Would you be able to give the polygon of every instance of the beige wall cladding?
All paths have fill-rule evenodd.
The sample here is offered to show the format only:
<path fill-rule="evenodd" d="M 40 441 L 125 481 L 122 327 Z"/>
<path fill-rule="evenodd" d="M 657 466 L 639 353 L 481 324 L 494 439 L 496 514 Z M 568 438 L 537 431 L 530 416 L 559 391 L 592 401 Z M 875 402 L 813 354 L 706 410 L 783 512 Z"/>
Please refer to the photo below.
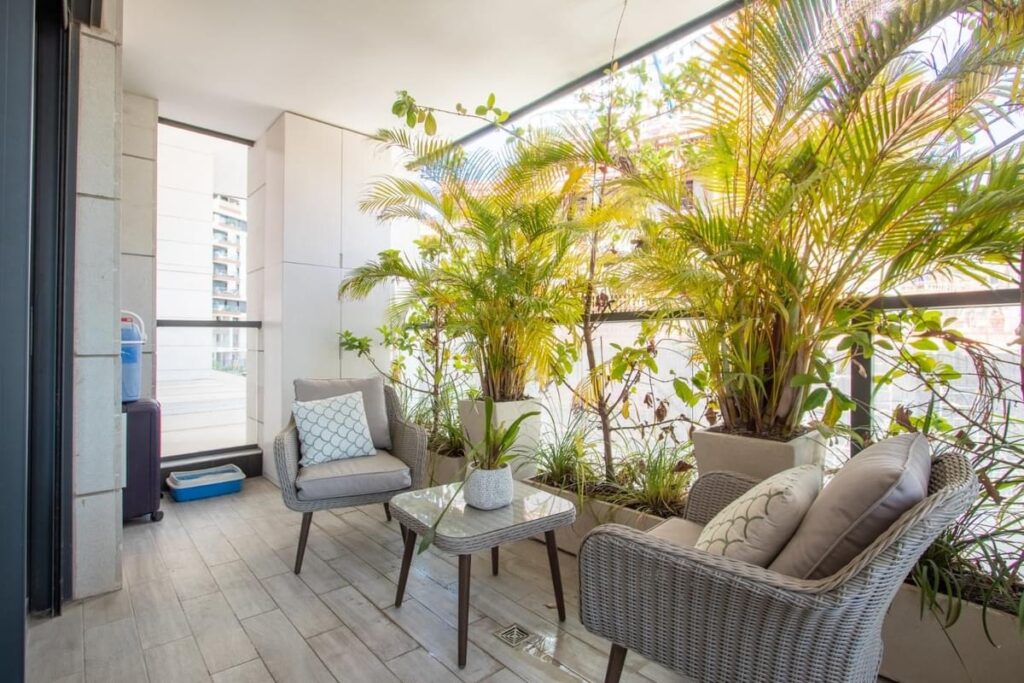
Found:
<path fill-rule="evenodd" d="M 120 79 L 120 46 L 83 34 L 80 45 L 80 64 L 78 138 L 79 152 L 77 170 L 78 193 L 111 198 L 119 198 L 119 175 L 121 147 L 120 134 L 120 110 L 121 102 Z"/>
<path fill-rule="evenodd" d="M 119 315 L 122 305 L 122 276 L 132 304 L 152 319 L 152 305 L 147 306 L 142 290 L 153 279 L 145 273 L 144 260 L 152 261 L 153 190 L 146 178 L 156 178 L 152 160 L 135 159 L 126 170 L 132 176 L 126 188 L 122 188 L 122 94 L 121 90 L 120 1 L 105 2 L 102 27 L 82 30 L 79 57 L 79 103 L 75 243 L 73 450 L 73 596 L 78 599 L 115 590 L 121 587 L 121 496 L 123 445 L 121 406 Z M 136 130 L 131 137 L 131 149 L 145 154 L 146 137 Z M 132 101 L 130 111 L 133 121 L 155 115 L 155 108 L 149 113 Z M 123 251 L 138 254 L 126 273 L 121 269 Z M 122 189 L 131 195 L 122 217 Z M 122 220 L 132 227 L 122 244 Z"/>
<path fill-rule="evenodd" d="M 75 234 L 75 260 L 74 333 L 76 354 L 91 355 L 114 354 L 119 352 L 118 340 L 119 336 L 117 314 L 119 303 L 119 229 L 118 204 L 116 200 L 78 195 Z"/>

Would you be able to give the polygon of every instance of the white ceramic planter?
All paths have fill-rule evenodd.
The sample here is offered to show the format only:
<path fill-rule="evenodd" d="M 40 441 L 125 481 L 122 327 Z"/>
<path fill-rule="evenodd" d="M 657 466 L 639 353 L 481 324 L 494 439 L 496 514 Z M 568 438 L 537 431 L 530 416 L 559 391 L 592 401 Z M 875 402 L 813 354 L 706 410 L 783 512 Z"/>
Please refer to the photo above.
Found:
<path fill-rule="evenodd" d="M 540 439 L 542 406 L 533 400 L 494 402 L 493 422 L 495 426 L 502 425 L 508 426 L 522 415 L 531 412 L 539 413 L 526 419 L 520 424 L 519 433 L 512 451 L 518 456 L 510 463 L 513 477 L 518 480 L 531 479 L 536 473 L 534 458 Z M 458 406 L 461 423 L 468 440 L 465 451 L 470 452 L 470 443 L 480 443 L 484 436 L 485 402 L 480 400 L 460 400 Z"/>
<path fill-rule="evenodd" d="M 742 436 L 709 430 L 698 430 L 693 433 L 694 454 L 699 474 L 715 471 L 729 471 L 741 473 L 761 480 L 787 469 L 800 465 L 815 464 L 821 467 L 825 457 L 825 440 L 817 431 L 811 431 L 786 442 Z"/>
<path fill-rule="evenodd" d="M 498 469 L 492 470 L 479 469 L 474 465 L 470 465 L 467 471 L 466 478 L 463 488 L 463 496 L 467 504 L 475 508 L 486 510 L 494 510 L 511 504 L 513 496 L 513 481 L 511 469 L 508 465 Z"/>
<path fill-rule="evenodd" d="M 880 674 L 897 683 L 960 683 L 965 680 L 986 683 L 1020 680 L 1024 673 L 1024 637 L 1018 631 L 1015 616 L 995 610 L 988 610 L 987 617 L 989 631 L 998 648 L 987 641 L 982 622 L 982 606 L 964 601 L 958 621 L 945 632 L 932 614 L 920 615 L 920 590 L 915 586 L 905 583 L 899 590 L 883 624 L 883 659 Z"/>
<path fill-rule="evenodd" d="M 577 555 L 582 539 L 594 528 L 602 524 L 612 523 L 625 525 L 645 532 L 665 520 L 661 517 L 623 506 L 587 497 L 580 498 L 575 492 L 556 488 L 536 481 L 530 481 L 531 485 L 559 496 L 574 503 L 577 507 L 577 517 L 572 525 L 555 529 L 556 542 L 559 549 L 573 555 Z M 543 542 L 542 536 L 536 539 Z"/>

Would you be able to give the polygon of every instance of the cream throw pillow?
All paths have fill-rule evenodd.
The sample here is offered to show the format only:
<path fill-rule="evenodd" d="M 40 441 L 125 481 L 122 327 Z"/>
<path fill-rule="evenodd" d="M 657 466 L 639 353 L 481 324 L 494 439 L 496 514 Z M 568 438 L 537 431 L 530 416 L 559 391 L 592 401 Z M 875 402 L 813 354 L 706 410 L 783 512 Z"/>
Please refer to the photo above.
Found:
<path fill-rule="evenodd" d="M 759 483 L 721 510 L 704 528 L 694 546 L 698 549 L 765 567 L 774 559 L 790 539 L 821 489 L 822 475 L 820 468 L 814 465 L 804 465 L 780 472 Z"/>

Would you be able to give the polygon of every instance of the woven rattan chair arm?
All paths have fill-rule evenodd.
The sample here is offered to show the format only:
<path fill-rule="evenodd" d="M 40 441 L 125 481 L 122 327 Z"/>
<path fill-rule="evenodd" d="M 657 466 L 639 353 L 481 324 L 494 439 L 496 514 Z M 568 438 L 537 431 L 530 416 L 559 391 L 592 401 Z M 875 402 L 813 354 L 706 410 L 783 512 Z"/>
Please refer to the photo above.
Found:
<path fill-rule="evenodd" d="M 423 488 L 426 484 L 428 466 L 427 441 L 425 429 L 403 419 L 391 418 L 389 422 L 392 444 L 392 454 L 408 465 L 411 471 L 412 488 L 416 489 Z"/>
<path fill-rule="evenodd" d="M 702 525 L 706 524 L 720 511 L 730 503 L 758 483 L 757 480 L 739 473 L 721 471 L 705 473 L 698 477 L 689 492 L 684 517 L 689 520 Z"/>
<path fill-rule="evenodd" d="M 276 435 L 274 442 L 274 454 L 277 473 L 285 503 L 290 507 L 297 502 L 296 480 L 301 455 L 297 428 L 292 420 L 284 429 Z"/>

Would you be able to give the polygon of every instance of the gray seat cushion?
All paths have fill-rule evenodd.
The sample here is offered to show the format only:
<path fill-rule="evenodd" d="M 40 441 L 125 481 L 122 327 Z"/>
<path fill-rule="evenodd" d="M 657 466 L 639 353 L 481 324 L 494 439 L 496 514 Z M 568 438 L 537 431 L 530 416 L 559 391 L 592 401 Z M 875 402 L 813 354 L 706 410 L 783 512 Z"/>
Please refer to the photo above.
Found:
<path fill-rule="evenodd" d="M 694 546 L 704 527 L 694 522 L 678 517 L 671 517 L 646 532 L 648 535 L 672 542 L 679 545 Z"/>
<path fill-rule="evenodd" d="M 378 450 L 374 455 L 350 458 L 301 467 L 296 478 L 297 498 L 305 501 L 374 494 L 405 489 L 411 487 L 411 471 L 404 462 L 388 453 Z"/>
<path fill-rule="evenodd" d="M 383 378 L 379 377 L 361 379 L 296 379 L 294 383 L 295 399 L 302 402 L 325 399 L 330 397 L 357 392 L 362 393 L 364 410 L 374 447 L 383 450 L 390 450 L 392 446 L 385 402 Z"/>
<path fill-rule="evenodd" d="M 770 565 L 769 569 L 794 577 L 815 579 L 831 576 L 851 561 L 894 523 L 901 515 L 926 497 L 931 468 L 930 448 L 925 436 L 918 434 L 903 434 L 872 445 L 848 461 L 824 488 L 813 503 L 789 542 Z"/>

